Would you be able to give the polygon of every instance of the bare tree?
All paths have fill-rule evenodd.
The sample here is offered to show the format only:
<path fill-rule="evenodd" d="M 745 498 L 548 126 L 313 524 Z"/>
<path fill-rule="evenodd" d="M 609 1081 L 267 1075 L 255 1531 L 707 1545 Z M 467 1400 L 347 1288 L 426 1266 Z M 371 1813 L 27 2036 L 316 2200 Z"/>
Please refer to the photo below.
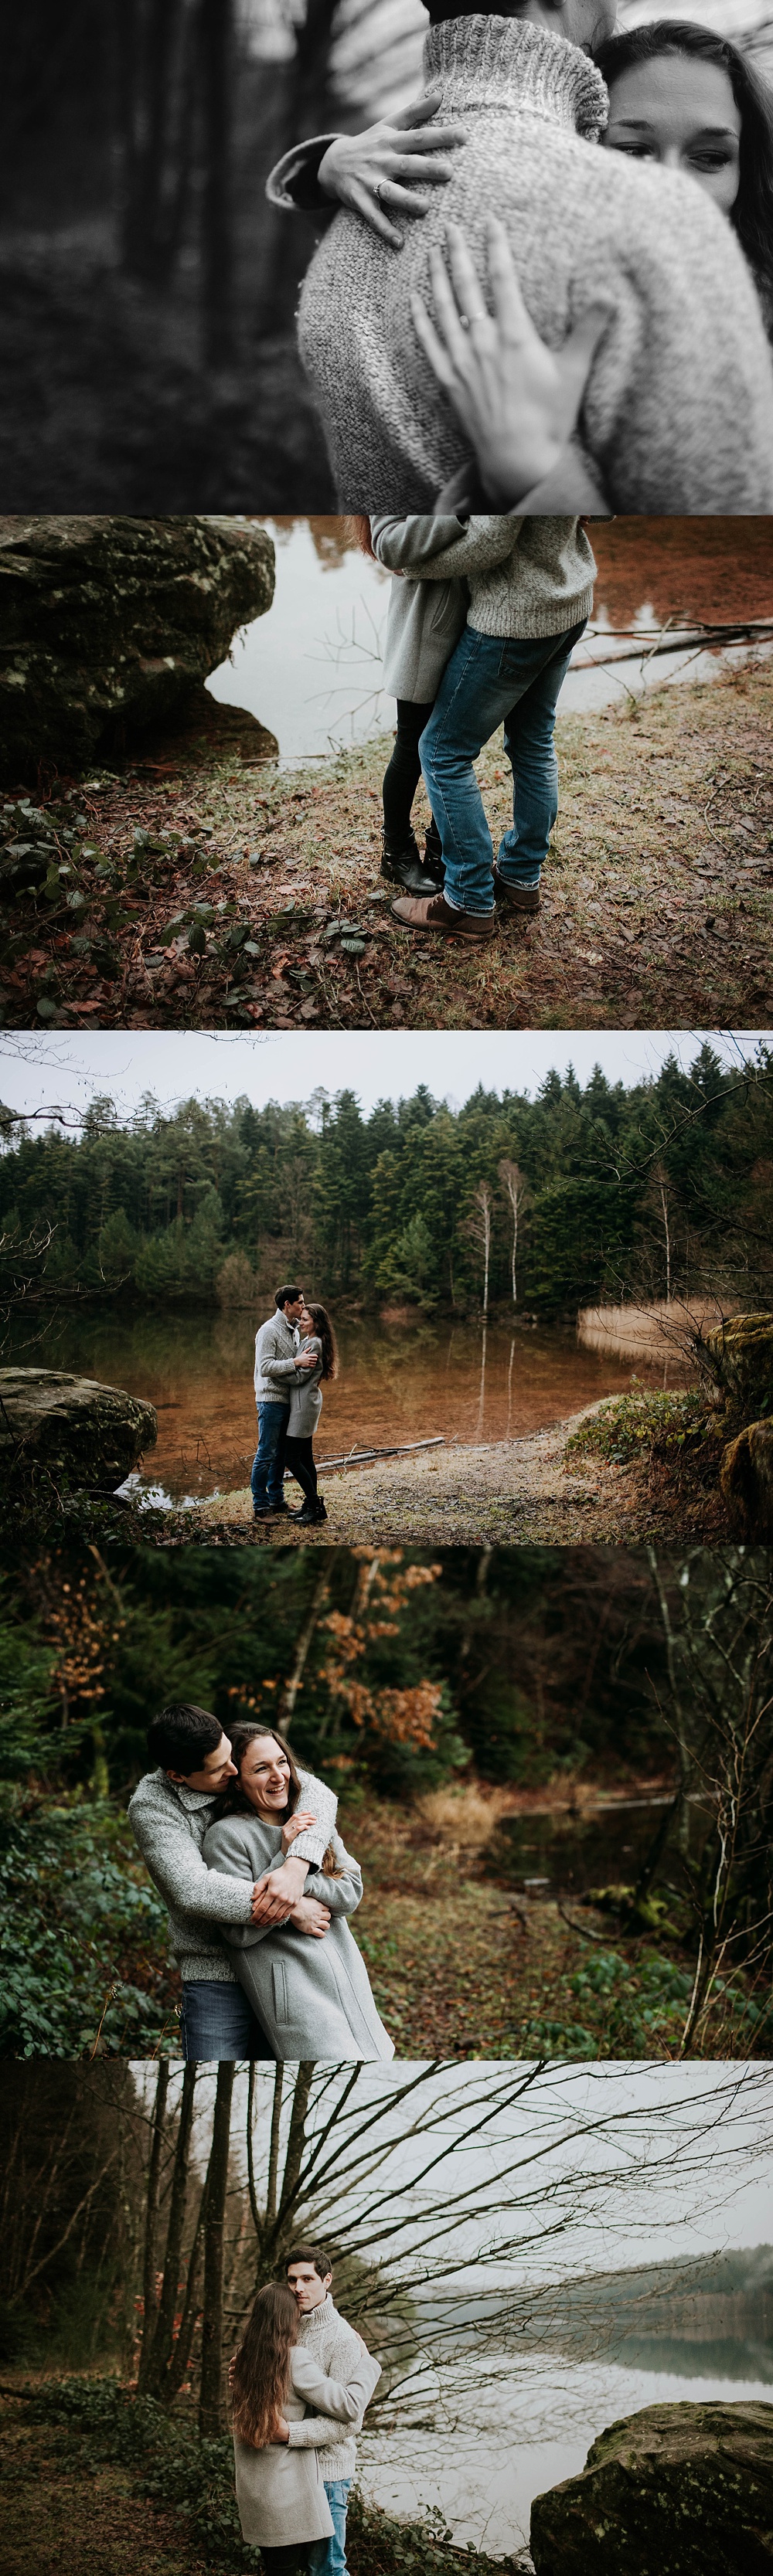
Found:
<path fill-rule="evenodd" d="M 480 1251 L 483 1267 L 482 1310 L 484 1318 L 488 1316 L 490 1263 L 492 1228 L 493 1196 L 490 1184 L 482 1178 L 475 1188 L 472 1205 L 464 1222 L 464 1229 Z"/>
<path fill-rule="evenodd" d="M 235 2065 L 229 2061 L 219 2062 L 204 2215 L 204 2277 L 202 2323 L 202 2352 L 199 2409 L 199 2438 L 216 2438 L 225 2428 L 225 2396 L 223 2366 L 223 2301 L 225 2216 L 229 2169 L 230 2125 Z"/>
<path fill-rule="evenodd" d="M 512 1225 L 511 1244 L 511 1281 L 513 1306 L 517 1306 L 517 1266 L 519 1218 L 530 1198 L 528 1186 L 517 1162 L 504 1156 L 498 1164 L 498 1174 L 511 1210 Z"/>

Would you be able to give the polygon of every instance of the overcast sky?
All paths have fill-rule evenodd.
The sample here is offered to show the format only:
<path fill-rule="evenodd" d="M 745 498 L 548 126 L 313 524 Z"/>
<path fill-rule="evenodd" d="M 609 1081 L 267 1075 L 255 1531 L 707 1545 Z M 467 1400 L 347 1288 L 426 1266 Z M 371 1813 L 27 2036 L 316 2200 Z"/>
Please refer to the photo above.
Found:
<path fill-rule="evenodd" d="M 58 1105 L 83 1112 L 94 1095 L 109 1092 L 121 1114 L 130 1113 L 149 1090 L 165 1109 L 190 1096 L 231 1101 L 244 1094 L 258 1107 L 269 1101 L 307 1100 L 319 1086 L 332 1095 L 344 1088 L 354 1089 L 366 1113 L 380 1097 L 407 1097 L 423 1081 L 435 1096 L 462 1104 L 479 1084 L 499 1092 L 507 1088 L 533 1095 L 552 1067 L 564 1072 L 571 1061 L 583 1082 L 598 1062 L 609 1080 L 631 1085 L 656 1073 L 670 1051 L 687 1067 L 703 1041 L 704 1032 L 353 1032 L 241 1034 L 105 1031 L 83 1034 L 42 1035 L 0 1032 L 0 1100 L 19 1115 Z M 711 1042 L 728 1062 L 754 1052 L 763 1034 L 771 1043 L 773 1033 L 708 1032 Z"/>

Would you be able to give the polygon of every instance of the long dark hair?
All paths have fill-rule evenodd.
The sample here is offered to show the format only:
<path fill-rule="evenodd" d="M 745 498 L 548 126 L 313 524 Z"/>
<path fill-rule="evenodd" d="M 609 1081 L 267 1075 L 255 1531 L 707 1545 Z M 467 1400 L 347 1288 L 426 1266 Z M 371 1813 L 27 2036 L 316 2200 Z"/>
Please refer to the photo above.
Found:
<path fill-rule="evenodd" d="M 306 1301 L 306 1310 L 312 1318 L 316 1337 L 320 1340 L 322 1351 L 322 1365 L 321 1374 L 323 1381 L 336 1379 L 338 1372 L 338 1355 L 333 1327 L 327 1312 L 323 1305 Z"/>
<path fill-rule="evenodd" d="M 283 1822 L 296 1811 L 302 1789 L 301 1777 L 290 1745 L 281 1732 L 269 1723 L 255 1720 L 237 1722 L 231 1734 L 232 1757 L 239 1771 L 248 1746 L 257 1739 L 271 1740 L 277 1745 L 289 1765 L 290 1778 Z M 241 1782 L 238 1778 L 222 1794 L 215 1811 L 218 1819 L 234 1814 L 255 1813 L 241 1788 Z M 342 1873 L 330 1843 L 318 1868 L 328 1877 L 340 1877 Z"/>
<path fill-rule="evenodd" d="M 716 66 L 726 73 L 741 120 L 739 189 L 729 216 L 747 260 L 768 298 L 773 298 L 773 96 L 736 46 L 704 27 L 687 21 L 657 20 L 605 40 L 595 49 L 593 58 L 611 93 L 615 80 L 631 67 L 668 55 L 684 55 Z"/>
<path fill-rule="evenodd" d="M 377 561 L 372 542 L 370 518 L 364 514 L 348 514 L 344 520 L 344 527 L 347 535 L 361 553 L 373 560 Z"/>
<path fill-rule="evenodd" d="M 291 2353 L 300 2336 L 300 2322 L 294 2295 L 285 2283 L 272 2283 L 258 2290 L 234 2365 L 232 2385 L 234 2433 L 243 2442 L 253 2445 L 257 2436 L 261 2445 L 271 2440 L 277 2416 L 281 2415 L 291 2391 Z"/>

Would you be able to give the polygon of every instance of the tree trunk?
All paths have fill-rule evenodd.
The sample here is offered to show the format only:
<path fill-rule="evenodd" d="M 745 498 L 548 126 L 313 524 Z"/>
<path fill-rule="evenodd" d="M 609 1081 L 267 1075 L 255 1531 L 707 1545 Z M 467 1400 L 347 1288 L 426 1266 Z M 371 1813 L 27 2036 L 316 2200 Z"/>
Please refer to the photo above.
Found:
<path fill-rule="evenodd" d="M 152 2126 L 151 2154 L 148 2174 L 143 2262 L 143 2332 L 137 2387 L 142 2394 L 147 2390 L 156 2322 L 155 2284 L 157 2232 L 161 2162 L 169 2079 L 169 2066 L 160 2063 L 158 2068 Z"/>
<path fill-rule="evenodd" d="M 284 1732 L 290 1732 L 296 1702 L 311 1645 L 324 1608 L 329 1598 L 333 1570 L 329 1567 L 321 1573 L 316 1584 L 311 1606 L 297 1642 L 294 1666 L 280 1699 L 279 1719 Z"/>
<path fill-rule="evenodd" d="M 198 2072 L 195 2062 L 185 2066 L 179 2125 L 175 2152 L 163 2276 L 152 2341 L 143 2385 L 148 2395 L 161 2396 L 172 2357 L 174 2341 L 174 2322 L 178 2309 L 182 2260 L 182 2249 L 187 2203 L 195 2086 Z"/>
<path fill-rule="evenodd" d="M 226 2424 L 223 2379 L 223 2279 L 225 2206 L 228 2178 L 231 2106 L 235 2068 L 232 2061 L 219 2062 L 211 2147 L 207 2176 L 204 2227 L 204 2279 L 201 2380 L 199 2410 L 199 2438 L 215 2439 L 224 2432 Z"/>
<path fill-rule="evenodd" d="M 234 313 L 234 247 L 231 161 L 233 146 L 232 119 L 233 59 L 233 0 L 201 0 L 201 30 L 204 132 L 203 259 L 203 330 L 205 363 L 214 370 L 226 369 L 234 362 L 235 346 Z"/>

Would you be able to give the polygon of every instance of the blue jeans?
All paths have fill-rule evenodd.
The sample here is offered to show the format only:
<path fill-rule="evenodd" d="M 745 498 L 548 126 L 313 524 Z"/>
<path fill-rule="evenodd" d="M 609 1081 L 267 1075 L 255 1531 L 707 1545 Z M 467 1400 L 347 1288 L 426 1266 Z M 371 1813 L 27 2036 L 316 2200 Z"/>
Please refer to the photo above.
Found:
<path fill-rule="evenodd" d="M 282 1500 L 289 1405 L 273 1402 L 258 1405 L 258 1443 L 251 1474 L 251 1486 L 254 1508 Z"/>
<path fill-rule="evenodd" d="M 523 888 L 536 888 L 558 810 L 558 773 L 554 742 L 556 704 L 573 649 L 584 630 L 585 620 L 566 633 L 541 639 L 490 638 L 467 625 L 446 668 L 433 711 L 419 744 L 423 776 L 442 842 L 446 897 L 469 914 L 491 915 L 494 899 L 491 837 L 472 763 L 503 719 L 505 750 L 513 772 L 513 827 L 501 840 L 497 861 L 504 879 Z"/>
<path fill-rule="evenodd" d="M 340 2480 L 324 2484 L 334 2528 L 329 2538 L 312 2544 L 309 2564 L 310 2576 L 347 2576 L 346 2561 L 346 2517 L 351 2480 Z"/>
<path fill-rule="evenodd" d="M 184 2061 L 210 2063 L 224 2059 L 236 2061 L 265 2060 L 276 2063 L 276 2057 L 240 1986 L 213 1978 L 209 1980 L 184 1981 L 181 2023 Z"/>

